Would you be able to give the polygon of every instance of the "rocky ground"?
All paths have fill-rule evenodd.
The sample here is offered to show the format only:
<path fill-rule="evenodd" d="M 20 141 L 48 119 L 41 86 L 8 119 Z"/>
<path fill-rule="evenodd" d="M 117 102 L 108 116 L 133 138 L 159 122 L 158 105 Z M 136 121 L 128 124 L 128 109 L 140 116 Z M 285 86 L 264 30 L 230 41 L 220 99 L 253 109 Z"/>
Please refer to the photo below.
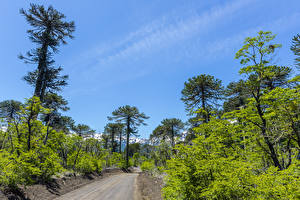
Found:
<path fill-rule="evenodd" d="M 161 178 L 154 177 L 147 173 L 140 173 L 137 179 L 137 184 L 140 195 L 141 200 L 162 200 L 161 194 L 161 190 L 163 186 L 163 182 Z"/>

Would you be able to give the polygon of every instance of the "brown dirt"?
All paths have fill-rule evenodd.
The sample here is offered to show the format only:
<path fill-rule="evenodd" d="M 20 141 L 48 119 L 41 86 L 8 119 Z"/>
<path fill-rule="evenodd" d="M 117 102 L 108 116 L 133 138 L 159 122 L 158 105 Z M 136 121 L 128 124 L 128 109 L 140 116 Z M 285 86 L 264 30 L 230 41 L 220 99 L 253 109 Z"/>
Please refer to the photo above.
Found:
<path fill-rule="evenodd" d="M 69 176 L 58 179 L 54 179 L 49 183 L 43 184 L 39 184 L 28 186 L 26 188 L 22 186 L 17 190 L 11 191 L 13 190 L 3 189 L 0 193 L 0 199 L 3 200 L 50 200 L 67 193 L 81 187 L 85 185 L 101 179 L 110 175 L 118 173 L 123 173 L 123 171 L 119 169 L 104 169 L 101 174 L 94 173 L 81 176 L 76 176 L 70 173 Z"/>
<path fill-rule="evenodd" d="M 141 199 L 142 200 L 162 200 L 161 194 L 161 190 L 163 186 L 163 183 L 162 179 L 154 177 L 149 174 L 145 173 L 140 173 L 137 179 L 137 182 L 139 194 L 138 194 Z"/>

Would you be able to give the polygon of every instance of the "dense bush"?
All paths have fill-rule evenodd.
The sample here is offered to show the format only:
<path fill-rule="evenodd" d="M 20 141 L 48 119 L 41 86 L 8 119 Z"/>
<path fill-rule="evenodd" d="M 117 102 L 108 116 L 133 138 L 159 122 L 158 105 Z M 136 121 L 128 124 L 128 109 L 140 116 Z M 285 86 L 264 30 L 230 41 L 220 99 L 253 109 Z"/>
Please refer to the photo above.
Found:
<path fill-rule="evenodd" d="M 30 99 L 20 108 L 20 112 L 15 114 L 15 118 L 9 121 L 7 131 L 0 131 L 0 140 L 2 144 L 0 151 L 0 185 L 14 187 L 18 184 L 30 184 L 42 181 L 48 181 L 54 175 L 60 172 L 68 170 L 73 170 L 80 173 L 101 172 L 103 165 L 103 153 L 101 145 L 98 140 L 91 138 L 85 139 L 82 137 L 74 134 L 68 135 L 62 132 L 58 132 L 54 129 L 44 124 L 38 118 L 39 114 L 47 114 L 50 110 L 43 108 L 38 98 L 34 98 Z"/>
<path fill-rule="evenodd" d="M 90 156 L 86 154 L 82 154 L 81 156 L 80 154 L 77 164 L 75 166 L 76 171 L 83 173 L 90 173 L 94 171 L 96 171 L 96 166 L 95 166 L 91 156 Z"/>
<path fill-rule="evenodd" d="M 300 167 L 299 162 L 296 162 L 287 169 L 280 171 L 275 167 L 271 167 L 265 170 L 261 167 L 260 163 L 251 162 L 241 155 L 245 152 L 233 143 L 232 150 L 225 147 L 219 134 L 218 140 L 201 136 L 194 140 L 192 146 L 187 146 L 181 145 L 177 146 L 177 154 L 168 163 L 166 185 L 163 191 L 165 199 L 186 199 L 184 200 L 208 199 L 296 199 L 300 197 Z"/>
<path fill-rule="evenodd" d="M 239 72 L 247 78 L 231 85 L 227 92 L 229 97 L 226 103 L 226 112 L 221 115 L 211 110 L 201 108 L 197 112 L 205 112 L 205 120 L 199 118 L 199 122 L 192 131 L 198 136 L 188 144 L 180 144 L 175 148 L 176 152 L 167 163 L 167 170 L 166 185 L 163 190 L 164 197 L 171 200 L 224 199 L 283 199 L 287 200 L 300 199 L 300 150 L 299 126 L 300 122 L 299 115 L 300 95 L 298 79 L 288 80 L 291 69 L 287 67 L 276 66 L 271 64 L 273 52 L 281 45 L 271 43 L 275 36 L 270 32 L 264 32 L 260 31 L 256 37 L 245 39 L 244 46 L 236 53 L 236 58 L 241 60 L 242 67 Z"/>
<path fill-rule="evenodd" d="M 144 161 L 141 165 L 142 172 L 143 171 L 148 171 L 148 172 L 153 170 L 155 167 L 154 162 L 150 161 Z"/>

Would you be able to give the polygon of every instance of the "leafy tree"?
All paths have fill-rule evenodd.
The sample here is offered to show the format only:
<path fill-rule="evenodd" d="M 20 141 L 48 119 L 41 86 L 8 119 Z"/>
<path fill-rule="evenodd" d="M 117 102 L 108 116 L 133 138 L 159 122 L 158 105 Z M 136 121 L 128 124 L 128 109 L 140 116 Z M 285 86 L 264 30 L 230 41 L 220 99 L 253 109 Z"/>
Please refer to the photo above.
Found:
<path fill-rule="evenodd" d="M 59 112 L 60 110 L 65 111 L 69 110 L 69 107 L 67 107 L 68 102 L 61 96 L 54 93 L 47 93 L 44 98 L 43 106 L 46 108 L 50 109 L 50 112 L 41 116 L 41 118 L 45 123 L 47 127 L 47 135 L 44 141 L 46 144 L 49 133 L 52 128 L 56 128 L 57 131 L 59 128 L 60 125 L 61 127 L 62 118 L 61 114 Z"/>
<path fill-rule="evenodd" d="M 177 153 L 167 163 L 167 171 L 166 184 L 163 190 L 163 196 L 167 199 L 197 200 L 208 199 L 270 199 L 298 199 L 300 193 L 298 185 L 300 181 L 297 170 L 297 165 L 292 165 L 288 170 L 280 171 L 273 167 L 266 169 L 262 168 L 259 162 L 260 155 L 256 146 L 250 140 L 247 150 L 243 149 L 239 138 L 241 132 L 237 131 L 237 125 L 231 123 L 225 120 L 212 119 L 209 123 L 201 125 L 198 131 L 203 128 L 211 133 L 208 137 L 199 136 L 193 141 L 193 145 L 176 145 Z M 232 137 L 227 137 L 229 132 Z"/>
<path fill-rule="evenodd" d="M 66 170 L 73 170 L 80 173 L 100 172 L 102 170 L 103 160 L 107 154 L 103 149 L 100 142 L 96 139 L 92 138 L 84 138 L 74 134 L 67 135 L 62 132 L 58 132 L 50 125 L 46 125 L 40 120 L 42 115 L 45 116 L 53 110 L 42 106 L 48 101 L 41 103 L 40 99 L 34 96 L 30 99 L 27 99 L 24 104 L 19 107 L 19 112 L 14 112 L 14 116 L 8 123 L 7 131 L 0 131 L 1 150 L 0 153 L 0 186 L 16 187 L 20 184 L 31 184 L 37 182 L 44 182 L 49 180 L 53 175 Z M 66 121 L 71 121 L 70 118 L 66 117 Z M 80 129 L 84 135 L 84 129 Z M 57 105 L 52 103 L 48 105 Z M 5 141 L 10 141 L 9 143 Z"/>
<path fill-rule="evenodd" d="M 273 161 L 274 166 L 279 168 L 279 170 L 283 168 L 279 161 L 278 156 L 275 149 L 274 142 L 270 140 L 270 137 L 268 133 L 268 123 L 265 115 L 263 103 L 261 99 L 262 95 L 267 91 L 283 85 L 287 83 L 287 78 L 290 72 L 290 69 L 286 67 L 279 67 L 271 64 L 273 54 L 277 48 L 282 46 L 279 44 L 274 44 L 270 42 L 276 37 L 270 32 L 266 32 L 260 31 L 256 37 L 250 37 L 246 38 L 244 42 L 244 46 L 236 53 L 236 59 L 240 59 L 240 63 L 245 66 L 240 69 L 240 74 L 243 74 L 247 76 L 247 82 L 246 80 L 247 89 L 250 91 L 251 95 L 254 99 L 254 107 L 259 121 L 250 121 L 259 128 L 266 144 L 268 149 L 266 152 L 270 155 Z"/>
<path fill-rule="evenodd" d="M 236 58 L 240 59 L 243 66 L 239 72 L 245 76 L 245 80 L 229 84 L 226 94 L 230 98 L 226 101 L 228 108 L 222 117 L 211 116 L 210 121 L 198 125 L 194 130 L 198 135 L 190 145 L 177 144 L 175 148 L 176 152 L 167 163 L 166 171 L 167 175 L 163 194 L 166 199 L 276 199 L 300 199 L 300 191 L 298 186 L 300 182 L 299 175 L 299 106 L 300 102 L 299 87 L 290 87 L 289 82 L 298 83 L 299 79 L 295 78 L 288 80 L 291 70 L 287 67 L 276 66 L 272 63 L 275 51 L 280 45 L 271 43 L 275 36 L 270 32 L 261 32 L 256 37 L 246 38 L 244 45 L 240 51 L 236 54 Z"/>
<path fill-rule="evenodd" d="M 214 107 L 218 105 L 219 101 L 223 98 L 223 87 L 221 81 L 222 80 L 216 79 L 212 76 L 204 74 L 198 76 L 190 78 L 184 85 L 185 85 L 183 90 L 182 91 L 182 96 L 181 100 L 185 103 L 187 111 L 192 112 L 198 110 L 200 107 L 203 111 L 200 116 L 204 119 L 204 122 L 208 122 L 210 118 L 211 111 Z"/>
<path fill-rule="evenodd" d="M 135 152 L 137 153 L 134 153 L 132 157 L 133 159 L 133 164 L 135 167 L 139 166 L 140 163 L 141 165 L 141 157 L 139 152 Z"/>
<path fill-rule="evenodd" d="M 45 93 L 47 89 L 58 90 L 61 88 L 59 87 L 66 85 L 67 76 L 59 76 L 59 74 L 62 69 L 62 67 L 56 68 L 52 65 L 54 64 L 53 55 L 58 52 L 58 47 L 62 44 L 66 44 L 66 38 L 73 38 L 72 34 L 75 30 L 75 26 L 73 21 L 69 22 L 64 21 L 65 15 L 64 15 L 56 10 L 50 5 L 46 10 L 43 5 L 30 4 L 30 9 L 27 11 L 21 8 L 20 12 L 26 19 L 28 23 L 33 27 L 26 32 L 29 34 L 29 38 L 33 43 L 37 44 L 37 47 L 27 53 L 26 57 L 21 55 L 20 58 L 25 60 L 26 63 L 30 63 L 39 65 L 35 71 L 31 72 L 24 78 L 27 82 L 35 87 L 34 95 L 39 98 L 43 101 Z"/>
<path fill-rule="evenodd" d="M 275 128 L 270 129 L 271 134 L 273 132 L 272 137 L 276 136 L 274 140 L 280 140 L 280 152 L 282 152 L 281 158 L 282 162 L 282 167 L 285 168 L 289 167 L 292 163 L 292 157 L 295 149 L 298 149 L 297 159 L 300 160 L 300 117 L 299 119 L 300 111 L 300 92 L 299 88 L 294 89 L 288 88 L 280 88 L 278 87 L 270 92 L 263 96 L 262 100 L 268 105 L 265 111 L 267 120 L 272 122 L 272 126 Z M 282 161 L 287 160 L 286 163 Z"/>
<path fill-rule="evenodd" d="M 141 125 L 146 125 L 146 122 L 145 124 L 144 120 L 150 118 L 144 114 L 139 112 L 138 108 L 127 105 L 126 106 L 122 106 L 120 107 L 116 110 L 112 112 L 112 117 L 109 117 L 110 120 L 115 120 L 120 123 L 124 123 L 126 128 L 126 167 L 130 166 L 129 165 L 129 142 L 131 134 L 136 134 L 137 132 L 137 127 Z"/>

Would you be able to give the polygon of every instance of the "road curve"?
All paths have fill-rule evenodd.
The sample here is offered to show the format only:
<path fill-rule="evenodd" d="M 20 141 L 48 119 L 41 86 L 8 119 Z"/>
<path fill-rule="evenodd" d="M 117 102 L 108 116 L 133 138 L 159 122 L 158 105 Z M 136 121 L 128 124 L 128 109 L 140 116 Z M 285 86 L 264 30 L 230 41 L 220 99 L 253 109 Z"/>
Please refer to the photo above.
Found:
<path fill-rule="evenodd" d="M 135 173 L 125 173 L 111 176 L 84 186 L 57 198 L 54 200 L 134 200 L 136 195 L 136 177 L 139 175 Z"/>

